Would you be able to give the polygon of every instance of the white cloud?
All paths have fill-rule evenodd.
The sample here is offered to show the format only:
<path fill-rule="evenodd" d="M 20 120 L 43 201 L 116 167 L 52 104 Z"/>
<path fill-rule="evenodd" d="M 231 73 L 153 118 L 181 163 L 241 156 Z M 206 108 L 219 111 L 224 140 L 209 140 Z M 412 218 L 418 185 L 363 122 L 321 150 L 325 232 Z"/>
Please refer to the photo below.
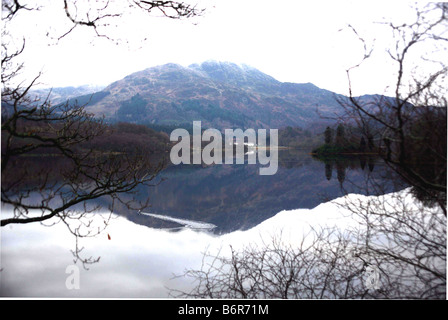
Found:
<path fill-rule="evenodd" d="M 66 28 L 63 8 L 52 3 L 49 10 L 43 10 L 37 14 L 24 14 L 16 31 L 22 31 L 31 39 L 27 44 L 27 64 L 34 73 L 44 69 L 46 85 L 59 86 L 89 84 L 108 84 L 131 73 L 152 66 L 170 62 L 186 65 L 207 60 L 224 60 L 251 65 L 281 81 L 298 82 L 311 82 L 320 87 L 341 93 L 347 93 L 347 82 L 345 70 L 358 62 L 363 53 L 360 43 L 350 30 L 340 31 L 349 24 L 353 25 L 366 40 L 375 42 L 380 49 L 387 34 L 381 26 L 373 23 L 390 19 L 405 19 L 411 11 L 408 2 L 402 1 L 328 1 L 324 2 L 298 1 L 277 1 L 253 0 L 247 1 L 216 0 L 200 2 L 209 9 L 203 17 L 194 20 L 195 24 L 188 20 L 181 21 L 155 17 L 148 17 L 142 13 L 133 12 L 114 22 L 109 28 L 110 35 L 131 40 L 129 45 L 92 37 L 91 31 L 80 28 L 53 46 L 48 46 L 45 34 L 49 27 L 52 34 L 61 35 Z M 372 60 L 357 80 L 359 93 L 382 93 L 388 80 L 387 76 L 391 70 L 384 62 L 384 56 L 379 54 L 377 60 Z"/>

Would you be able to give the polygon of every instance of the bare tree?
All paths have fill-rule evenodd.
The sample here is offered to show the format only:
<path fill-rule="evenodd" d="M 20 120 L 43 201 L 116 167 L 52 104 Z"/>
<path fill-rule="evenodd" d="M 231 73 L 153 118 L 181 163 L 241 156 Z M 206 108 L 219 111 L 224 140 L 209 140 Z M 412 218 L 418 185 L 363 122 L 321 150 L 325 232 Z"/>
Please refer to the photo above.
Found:
<path fill-rule="evenodd" d="M 438 203 L 446 213 L 446 143 L 447 91 L 444 83 L 448 70 L 444 55 L 448 42 L 448 5 L 444 3 L 431 3 L 423 8 L 416 8 L 415 21 L 398 25 L 387 23 L 396 45 L 386 50 L 391 62 L 396 66 L 395 74 L 396 82 L 389 87 L 393 93 L 393 97 L 374 96 L 369 99 L 354 97 L 352 87 L 351 72 L 355 69 L 360 68 L 364 62 L 371 58 L 374 49 L 351 27 L 364 45 L 365 54 L 362 62 L 346 70 L 349 83 L 349 95 L 347 99 L 339 99 L 346 112 L 340 117 L 347 121 L 354 122 L 370 144 L 378 150 L 386 162 L 392 167 L 405 179 L 429 197 L 434 197 L 439 194 Z"/>
<path fill-rule="evenodd" d="M 171 294 L 176 297 L 189 298 L 302 299 L 446 299 L 446 218 L 438 208 L 430 210 L 420 203 L 414 203 L 408 189 L 397 194 L 374 197 L 349 198 L 348 202 L 342 199 L 335 203 L 343 213 L 343 217 L 352 219 L 347 226 L 311 226 L 308 232 L 303 234 L 298 242 L 292 242 L 281 234 L 261 243 L 261 245 L 247 244 L 240 250 L 236 250 L 231 247 L 229 252 L 205 253 L 201 268 L 197 270 L 186 270 L 184 274 L 178 276 L 194 279 L 194 287 L 189 291 L 172 290 Z"/>
<path fill-rule="evenodd" d="M 447 92 L 444 83 L 447 71 L 446 55 L 439 55 L 446 48 L 448 27 L 448 5 L 444 3 L 432 3 L 416 11 L 416 21 L 400 25 L 387 24 L 395 38 L 395 46 L 388 49 L 387 54 L 397 67 L 392 97 L 376 96 L 358 98 L 353 95 L 352 71 L 371 58 L 373 50 L 351 25 L 350 28 L 365 46 L 363 60 L 347 71 L 349 83 L 349 96 L 339 101 L 346 111 L 339 117 L 340 123 L 357 124 L 357 132 L 361 132 L 369 148 L 377 150 L 391 170 L 406 181 L 410 187 L 398 192 L 386 194 L 383 183 L 368 178 L 366 185 L 370 192 L 381 196 L 347 196 L 336 201 L 336 207 L 352 222 L 344 228 L 330 226 L 314 227 L 297 243 L 284 245 L 281 238 L 274 238 L 261 246 L 247 245 L 240 251 L 231 249 L 229 254 L 217 253 L 206 254 L 200 270 L 187 270 L 182 276 L 190 277 L 197 282 L 190 292 L 172 290 L 173 295 L 183 297 L 216 298 L 312 298 L 343 299 L 382 298 L 405 299 L 446 299 L 446 126 Z M 423 55 L 421 60 L 429 65 L 428 69 L 421 70 L 421 63 L 413 64 L 413 50 Z"/>
<path fill-rule="evenodd" d="M 8 29 L 8 23 L 12 22 L 20 12 L 40 10 L 39 3 L 22 5 L 22 1 L 2 1 L 2 176 L 1 195 L 2 205 L 12 209 L 12 216 L 2 217 L 1 226 L 39 222 L 49 224 L 63 222 L 76 237 L 75 257 L 85 264 L 96 262 L 93 258 L 81 258 L 79 254 L 83 248 L 78 247 L 78 238 L 98 234 L 106 227 L 111 215 L 104 216 L 104 225 L 93 227 L 90 214 L 100 210 L 100 205 L 91 204 L 93 200 L 108 198 L 108 202 L 104 202 L 111 213 L 117 206 L 128 209 L 142 209 L 148 205 L 148 199 L 141 201 L 134 195 L 138 187 L 152 185 L 154 179 L 163 167 L 163 163 L 152 164 L 144 155 L 128 155 L 98 152 L 89 148 L 87 143 L 104 134 L 108 130 L 104 121 L 87 112 L 84 106 L 71 103 L 53 104 L 49 97 L 30 98 L 30 92 L 37 84 L 41 74 L 32 79 L 17 84 L 17 77 L 24 70 L 26 61 L 21 60 L 22 54 L 26 48 L 26 40 L 19 41 L 20 45 L 16 47 L 18 36 Z M 112 1 L 81 2 L 64 0 L 60 2 L 62 11 L 68 19 L 69 29 L 57 38 L 59 40 L 67 36 L 77 27 L 91 28 L 98 37 L 107 37 L 107 27 L 111 20 L 119 17 L 121 12 L 116 12 Z M 201 14 L 202 10 L 182 2 L 166 1 L 129 1 L 128 5 L 137 10 L 143 10 L 148 13 L 158 9 L 165 17 L 172 19 L 188 18 Z"/>
<path fill-rule="evenodd" d="M 297 299 L 304 298 L 308 299 L 353 297 L 367 293 L 364 288 L 354 289 L 357 278 L 363 271 L 363 262 L 351 259 L 348 239 L 346 235 L 338 233 L 336 229 L 322 229 L 311 232 L 304 237 L 301 242 L 293 246 L 284 244 L 281 236 L 272 238 L 270 242 L 264 243 L 260 246 L 249 244 L 239 252 L 230 247 L 230 254 L 205 254 L 201 270 L 187 270 L 183 276 L 190 277 L 196 282 L 195 287 L 189 292 L 182 292 L 173 289 L 171 294 L 177 297 L 212 298 L 226 299 L 230 298 L 249 299 Z"/>
<path fill-rule="evenodd" d="M 82 26 L 92 28 L 97 36 L 102 37 L 111 38 L 107 33 L 107 28 L 115 18 L 122 16 L 123 6 L 116 8 L 113 7 L 110 0 L 95 1 L 91 2 L 86 6 L 85 4 L 81 7 L 76 0 L 63 0 L 64 9 L 67 17 L 72 23 L 71 27 L 56 39 L 60 40 L 71 32 L 77 27 Z M 201 9 L 196 6 L 184 2 L 170 1 L 160 1 L 128 0 L 126 6 L 129 7 L 128 10 L 141 10 L 152 15 L 155 11 L 159 12 L 162 16 L 171 19 L 193 18 L 202 14 L 205 9 Z"/>

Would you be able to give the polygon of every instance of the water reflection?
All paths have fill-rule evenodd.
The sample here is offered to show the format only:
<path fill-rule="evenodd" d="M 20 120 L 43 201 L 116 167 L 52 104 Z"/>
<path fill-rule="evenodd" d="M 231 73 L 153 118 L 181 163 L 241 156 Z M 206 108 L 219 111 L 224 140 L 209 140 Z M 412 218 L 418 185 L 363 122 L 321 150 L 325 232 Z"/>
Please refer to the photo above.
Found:
<path fill-rule="evenodd" d="M 345 180 L 347 170 L 356 170 L 361 169 L 362 171 L 367 170 L 369 172 L 373 172 L 375 167 L 375 162 L 381 165 L 385 165 L 380 161 L 380 159 L 374 156 L 356 155 L 351 156 L 339 156 L 323 158 L 314 157 L 312 158 L 325 163 L 325 175 L 326 179 L 330 181 L 333 176 L 333 170 L 337 171 L 336 172 L 336 177 L 341 186 L 342 186 Z"/>
<path fill-rule="evenodd" d="M 134 198 L 143 202 L 149 197 L 150 207 L 144 211 L 154 215 L 143 215 L 117 202 L 114 206 L 114 212 L 136 223 L 150 227 L 178 230 L 181 226 L 172 219 L 164 219 L 156 218 L 161 216 L 211 224 L 217 226 L 212 231 L 217 234 L 227 233 L 237 230 L 246 230 L 257 225 L 281 211 L 300 208 L 313 208 L 322 203 L 336 198 L 348 193 L 358 193 L 368 195 L 377 195 L 402 189 L 406 186 L 379 160 L 373 157 L 342 157 L 322 159 L 313 158 L 309 153 L 299 150 L 279 150 L 278 172 L 273 175 L 259 175 L 260 164 L 236 164 L 208 165 L 170 165 L 168 154 L 152 155 L 149 160 L 154 164 L 165 161 L 167 166 L 158 176 L 153 186 L 140 186 L 135 193 L 123 196 L 124 201 Z M 68 168 L 66 160 L 60 157 L 31 157 L 20 159 L 13 177 L 21 171 L 20 167 L 26 168 L 24 172 L 40 172 L 44 170 L 53 170 L 52 174 L 48 176 L 52 185 L 56 185 L 58 180 L 63 178 L 62 172 Z M 16 187 L 23 188 L 40 184 L 38 177 L 43 175 L 26 175 Z M 108 198 L 95 199 L 90 205 L 100 205 L 107 208 L 109 204 Z"/>
<path fill-rule="evenodd" d="M 280 150 L 279 155 L 279 168 L 276 174 L 271 176 L 262 176 L 258 175 L 259 165 L 216 165 L 212 166 L 188 165 L 168 166 L 158 177 L 164 181 L 156 186 L 139 190 L 142 196 L 149 196 L 151 205 L 147 211 L 155 214 L 208 223 L 218 226 L 213 231 L 218 234 L 251 228 L 281 211 L 299 208 L 312 208 L 322 203 L 336 198 L 348 193 L 359 193 L 369 195 L 376 195 L 398 190 L 405 187 L 387 168 L 380 160 L 373 157 L 348 157 L 328 159 L 316 159 L 306 152 L 298 150 Z M 118 213 L 137 223 L 156 228 L 176 228 L 175 224 L 146 216 L 142 216 L 126 210 L 118 211 Z"/>

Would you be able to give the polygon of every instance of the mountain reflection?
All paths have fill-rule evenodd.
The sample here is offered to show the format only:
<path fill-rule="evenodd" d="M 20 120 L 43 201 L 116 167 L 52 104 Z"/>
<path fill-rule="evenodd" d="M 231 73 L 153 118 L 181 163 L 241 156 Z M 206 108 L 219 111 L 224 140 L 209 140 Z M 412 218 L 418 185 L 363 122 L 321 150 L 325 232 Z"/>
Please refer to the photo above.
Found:
<path fill-rule="evenodd" d="M 302 208 L 313 208 L 322 203 L 336 198 L 348 193 L 358 193 L 368 195 L 376 195 L 401 189 L 405 187 L 396 176 L 392 174 L 380 160 L 372 157 L 340 157 L 328 159 L 315 159 L 307 152 L 299 150 L 279 150 L 278 172 L 273 175 L 259 175 L 260 164 L 246 164 L 198 165 L 170 165 L 168 154 L 154 155 L 150 157 L 151 164 L 166 161 L 166 167 L 158 176 L 153 186 L 140 186 L 135 193 L 123 196 L 143 201 L 149 197 L 150 207 L 144 211 L 154 214 L 193 221 L 209 223 L 217 226 L 212 232 L 220 234 L 253 227 L 283 210 Z M 29 174 L 30 172 L 53 171 L 48 177 L 56 186 L 57 180 L 63 178 L 62 174 L 69 166 L 62 157 L 25 157 L 17 160 L 14 176 L 25 176 L 17 188 L 28 188 L 33 184 L 39 185 L 38 174 Z M 165 228 L 178 231 L 180 226 L 171 221 L 162 220 L 130 210 L 118 202 L 114 204 L 114 212 L 136 223 L 154 228 Z M 107 208 L 109 204 L 109 198 L 99 198 L 88 205 L 100 205 Z"/>
<path fill-rule="evenodd" d="M 212 223 L 218 227 L 213 232 L 224 233 L 251 228 L 281 211 L 302 208 L 312 208 L 322 203 L 336 198 L 348 193 L 358 193 L 368 195 L 376 195 L 398 190 L 406 187 L 396 176 L 392 174 L 380 160 L 372 157 L 341 157 L 330 159 L 316 159 L 306 152 L 298 150 L 280 150 L 279 155 L 279 167 L 277 173 L 271 176 L 262 176 L 258 174 L 259 165 L 248 164 L 240 165 L 187 165 L 169 166 L 159 175 L 163 182 L 151 188 L 139 191 L 149 197 L 151 206 L 147 211 L 158 214 L 179 218 Z M 123 211 L 118 213 L 137 223 L 158 228 L 176 228 L 173 224 Z"/>

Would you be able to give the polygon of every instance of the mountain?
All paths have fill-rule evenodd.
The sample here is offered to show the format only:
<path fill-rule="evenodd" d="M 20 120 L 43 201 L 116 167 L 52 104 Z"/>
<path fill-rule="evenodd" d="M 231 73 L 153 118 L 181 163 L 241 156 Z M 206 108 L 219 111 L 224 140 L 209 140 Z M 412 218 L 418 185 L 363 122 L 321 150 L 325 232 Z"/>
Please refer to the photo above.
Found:
<path fill-rule="evenodd" d="M 336 100 L 337 94 L 321 89 L 310 83 L 301 84 L 282 82 L 252 67 L 228 62 L 207 61 L 200 64 L 193 64 L 187 67 L 176 64 L 167 64 L 146 69 L 129 75 L 124 78 L 109 85 L 89 100 L 86 95 L 72 100 L 88 101 L 88 110 L 99 115 L 105 115 L 106 119 L 113 122 L 118 121 L 133 122 L 143 124 L 180 126 L 191 125 L 193 120 L 202 120 L 202 127 L 225 128 L 279 128 L 289 126 L 309 127 L 312 122 L 322 121 L 320 115 L 329 115 L 341 109 Z"/>
<path fill-rule="evenodd" d="M 49 88 L 35 89 L 30 91 L 30 97 L 33 98 L 45 98 L 48 96 L 51 101 L 55 104 L 62 103 L 70 99 L 85 95 L 89 95 L 102 90 L 105 86 L 89 85 L 81 85 L 83 86 L 73 87 L 74 86 L 63 87 Z"/>

